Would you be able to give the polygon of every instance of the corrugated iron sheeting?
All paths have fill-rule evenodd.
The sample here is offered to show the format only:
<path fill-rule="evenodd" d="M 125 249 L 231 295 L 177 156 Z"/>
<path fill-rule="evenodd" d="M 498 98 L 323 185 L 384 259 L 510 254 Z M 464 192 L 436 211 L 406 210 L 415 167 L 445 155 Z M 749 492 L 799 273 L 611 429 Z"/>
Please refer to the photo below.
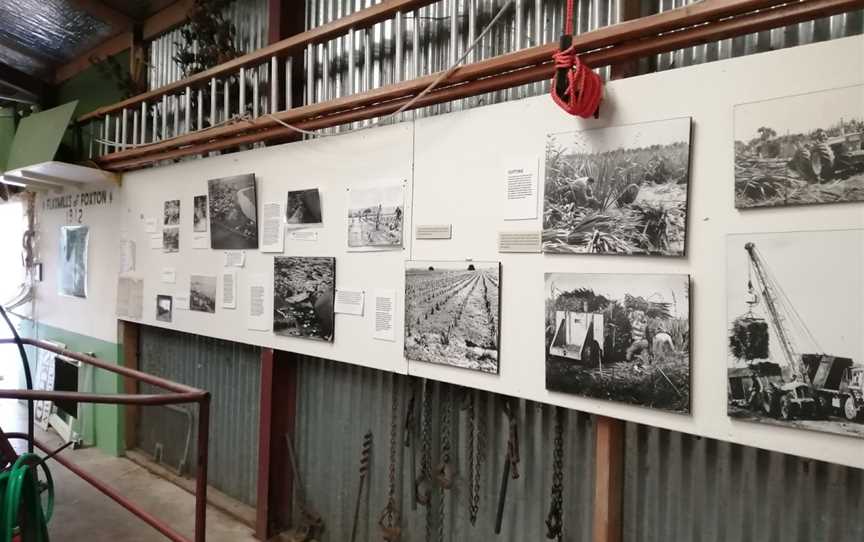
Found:
<path fill-rule="evenodd" d="M 256 502 L 260 395 L 260 348 L 201 336 L 177 332 L 154 327 L 141 326 L 139 364 L 143 371 L 210 391 L 212 395 L 209 459 L 209 483 L 218 490 L 253 507 Z M 163 462 L 176 469 L 186 443 L 186 424 L 182 413 L 163 407 L 148 407 L 141 413 L 139 432 L 139 446 L 145 453 L 153 455 L 159 442 L 163 448 Z M 189 472 L 194 472 L 196 433 L 193 429 L 189 459 Z M 142 392 L 146 393 L 149 386 L 142 386 Z"/>
<path fill-rule="evenodd" d="M 864 471 L 636 424 L 628 423 L 626 433 L 624 531 L 623 539 L 629 542 L 794 542 L 864 541 Z"/>
<path fill-rule="evenodd" d="M 398 442 L 402 442 L 405 410 L 412 387 L 419 384 L 419 380 L 315 358 L 301 358 L 296 444 L 299 466 L 309 503 L 323 515 L 326 526 L 321 542 L 350 540 L 359 478 L 358 472 L 363 435 L 370 429 L 373 434 L 372 459 L 366 494 L 361 503 L 358 540 L 380 540 L 377 521 L 387 501 L 391 401 L 394 385 L 401 390 L 398 423 Z M 494 394 L 485 394 L 487 429 L 486 461 L 482 471 L 481 498 L 477 524 L 472 527 L 469 521 L 466 446 L 467 412 L 460 409 L 464 392 L 452 387 L 454 395 L 452 456 L 458 472 L 455 488 L 446 495 L 444 541 L 486 540 L 517 541 L 545 540 L 545 519 L 548 512 L 552 474 L 554 407 L 519 400 L 518 414 L 521 448 L 520 479 L 510 481 L 501 536 L 495 537 L 493 527 L 509 426 Z M 594 435 L 591 417 L 569 411 L 565 427 L 564 464 L 564 520 L 566 541 L 590 541 L 592 525 Z M 426 513 L 422 506 L 412 512 L 410 503 L 413 492 L 409 450 L 400 445 L 398 459 L 398 501 L 402 516 L 402 541 L 424 540 Z M 433 467 L 439 464 L 441 397 L 451 386 L 435 383 L 434 419 L 432 445 Z M 437 491 L 433 495 L 433 533 L 437 533 L 439 507 Z M 419 420 L 420 397 L 418 392 L 416 412 Z"/>

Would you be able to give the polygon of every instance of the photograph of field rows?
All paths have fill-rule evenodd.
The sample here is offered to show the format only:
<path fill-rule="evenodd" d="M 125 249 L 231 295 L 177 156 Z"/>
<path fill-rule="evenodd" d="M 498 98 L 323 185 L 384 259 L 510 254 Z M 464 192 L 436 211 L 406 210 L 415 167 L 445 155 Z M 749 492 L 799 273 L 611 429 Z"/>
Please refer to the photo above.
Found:
<path fill-rule="evenodd" d="M 500 262 L 430 262 L 412 261 L 406 263 L 406 292 L 405 355 L 408 360 L 443 364 L 495 374 L 499 372 L 500 312 Z"/>
<path fill-rule="evenodd" d="M 690 155 L 691 118 L 674 119 L 583 131 L 552 134 L 547 137 L 543 218 L 543 252 L 554 253 L 637 254 L 679 256 L 685 253 Z"/>
<path fill-rule="evenodd" d="M 734 114 L 735 160 L 735 201 L 738 208 L 860 201 L 864 200 L 864 85 L 854 86 L 736 106 Z"/>

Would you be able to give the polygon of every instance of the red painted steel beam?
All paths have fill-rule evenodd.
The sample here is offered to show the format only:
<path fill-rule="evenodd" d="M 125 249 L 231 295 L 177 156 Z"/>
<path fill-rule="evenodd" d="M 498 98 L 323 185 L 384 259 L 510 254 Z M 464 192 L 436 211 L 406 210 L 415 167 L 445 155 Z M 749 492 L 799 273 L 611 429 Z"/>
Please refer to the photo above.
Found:
<path fill-rule="evenodd" d="M 271 537 L 270 520 L 270 481 L 272 428 L 273 392 L 274 381 L 273 374 L 273 348 L 262 348 L 261 354 L 260 395 L 259 422 L 258 465 L 255 537 L 261 540 L 267 540 Z"/>

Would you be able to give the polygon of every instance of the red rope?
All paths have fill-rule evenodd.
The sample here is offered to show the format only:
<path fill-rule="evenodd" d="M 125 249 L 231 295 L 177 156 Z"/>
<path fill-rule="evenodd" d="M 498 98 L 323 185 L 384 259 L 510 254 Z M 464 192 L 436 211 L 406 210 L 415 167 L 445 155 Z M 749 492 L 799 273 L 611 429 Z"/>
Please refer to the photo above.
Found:
<path fill-rule="evenodd" d="M 599 76 L 578 59 L 575 48 L 572 44 L 573 28 L 574 0 L 567 0 L 565 15 L 564 33 L 559 50 L 553 55 L 556 71 L 552 81 L 551 94 L 554 102 L 565 111 L 572 115 L 577 115 L 585 118 L 597 115 L 603 92 L 603 84 Z"/>

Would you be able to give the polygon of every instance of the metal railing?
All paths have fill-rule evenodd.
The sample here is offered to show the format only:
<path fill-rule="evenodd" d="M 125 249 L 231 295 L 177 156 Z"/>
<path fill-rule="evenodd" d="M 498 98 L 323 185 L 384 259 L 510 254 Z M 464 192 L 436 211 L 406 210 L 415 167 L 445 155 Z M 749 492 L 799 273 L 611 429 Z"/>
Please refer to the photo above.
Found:
<path fill-rule="evenodd" d="M 205 542 L 206 531 L 207 478 L 210 394 L 206 391 L 194 388 L 121 366 L 112 365 L 88 355 L 63 349 L 45 341 L 18 337 L 16 333 L 14 338 L 0 339 L 0 344 L 16 344 L 23 360 L 27 364 L 23 346 L 27 344 L 100 369 L 112 372 L 133 380 L 146 383 L 164 390 L 169 393 L 159 394 L 103 394 L 76 392 L 36 390 L 0 390 L 0 399 L 15 399 L 26 400 L 29 408 L 35 400 L 58 401 L 75 401 L 84 403 L 146 406 L 196 403 L 198 407 L 197 461 L 196 476 L 194 537 L 190 539 L 139 506 L 70 460 L 58 454 L 52 458 L 138 517 L 173 542 Z M 28 433 L 6 433 L 7 438 L 27 439 L 29 449 L 35 446 L 47 453 L 49 449 L 45 444 L 35 439 L 32 411 L 28 418 Z"/>

